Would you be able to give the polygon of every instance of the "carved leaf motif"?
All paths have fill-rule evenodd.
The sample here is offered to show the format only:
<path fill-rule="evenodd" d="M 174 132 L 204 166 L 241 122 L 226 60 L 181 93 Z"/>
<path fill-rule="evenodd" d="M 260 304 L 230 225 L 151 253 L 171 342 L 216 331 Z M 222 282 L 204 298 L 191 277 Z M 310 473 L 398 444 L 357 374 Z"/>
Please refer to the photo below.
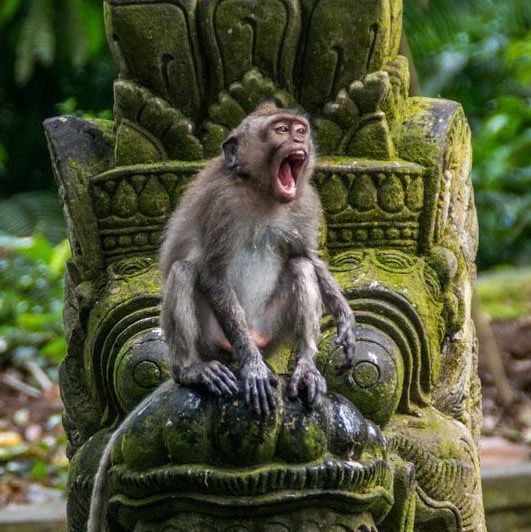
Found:
<path fill-rule="evenodd" d="M 147 3 L 147 5 L 106 5 L 106 20 L 112 53 L 121 68 L 122 78 L 138 80 L 153 93 L 166 99 L 192 120 L 196 120 L 201 109 L 201 98 L 204 91 L 203 85 L 202 62 L 198 53 L 197 33 L 189 29 L 195 27 L 195 2 L 176 1 L 172 3 Z"/>
<path fill-rule="evenodd" d="M 257 69 L 267 77 L 277 81 L 289 90 L 293 89 L 293 72 L 297 47 L 301 30 L 301 20 L 299 2 L 295 0 L 271 0 L 267 2 L 252 2 L 248 0 L 215 0 L 200 3 L 198 7 L 202 22 L 201 28 L 203 32 L 201 38 L 206 50 L 212 76 L 211 87 L 215 94 L 241 79 L 248 70 Z"/>
<path fill-rule="evenodd" d="M 307 33 L 306 45 L 302 51 L 302 71 L 300 93 L 300 101 L 310 112 L 315 112 L 324 106 L 327 101 L 333 100 L 340 89 L 346 88 L 355 80 L 362 80 L 368 72 L 381 69 L 389 45 L 388 38 L 391 29 L 388 11 L 388 2 L 384 0 L 304 0 L 303 5 L 303 16 Z"/>
<path fill-rule="evenodd" d="M 93 207 L 95 213 L 98 218 L 104 218 L 112 214 L 112 204 L 110 195 L 101 188 L 99 187 L 94 187 L 92 194 Z"/>
<path fill-rule="evenodd" d="M 137 196 L 133 188 L 126 179 L 123 179 L 118 186 L 113 199 L 113 213 L 122 218 L 127 218 L 133 216 L 137 210 Z"/>
<path fill-rule="evenodd" d="M 220 93 L 218 102 L 210 107 L 209 114 L 214 121 L 228 129 L 232 129 L 238 126 L 239 123 L 245 118 L 246 114 L 244 110 L 230 95 L 224 91 Z"/>
<path fill-rule="evenodd" d="M 401 211 L 404 206 L 404 190 L 400 180 L 396 175 L 392 174 L 386 176 L 380 186 L 378 192 L 378 202 L 380 207 L 387 212 L 395 213 Z"/>
<path fill-rule="evenodd" d="M 363 174 L 354 180 L 349 197 L 349 203 L 356 209 L 360 211 L 367 211 L 371 210 L 376 206 L 377 192 L 371 177 L 367 174 Z"/>
<path fill-rule="evenodd" d="M 331 214 L 336 214 L 344 210 L 348 206 L 346 189 L 341 180 L 338 176 L 332 175 L 324 182 L 320 190 L 320 194 L 323 204 L 324 209 Z"/>
<path fill-rule="evenodd" d="M 412 178 L 407 188 L 406 193 L 405 202 L 408 208 L 413 211 L 417 211 L 421 210 L 423 205 L 424 199 L 424 184 L 422 176 L 417 176 Z"/>
<path fill-rule="evenodd" d="M 139 210 L 144 214 L 151 216 L 160 216 L 168 213 L 170 209 L 170 199 L 165 189 L 161 184 L 156 177 L 150 177 L 147 183 L 139 197 Z"/>
<path fill-rule="evenodd" d="M 156 142 L 161 150 L 167 153 L 159 155 L 162 160 L 166 158 L 184 160 L 200 159 L 203 155 L 202 147 L 199 141 L 193 134 L 194 126 L 192 122 L 185 118 L 179 110 L 173 107 L 166 101 L 156 96 L 145 88 L 131 81 L 119 80 L 115 84 L 115 115 L 118 124 L 128 122 L 135 125 L 135 135 L 145 135 L 147 141 Z M 117 140 L 117 152 L 123 150 L 126 159 L 135 155 L 130 153 L 135 149 L 135 142 L 130 142 L 133 146 L 129 145 L 124 141 L 120 147 L 120 139 Z"/>

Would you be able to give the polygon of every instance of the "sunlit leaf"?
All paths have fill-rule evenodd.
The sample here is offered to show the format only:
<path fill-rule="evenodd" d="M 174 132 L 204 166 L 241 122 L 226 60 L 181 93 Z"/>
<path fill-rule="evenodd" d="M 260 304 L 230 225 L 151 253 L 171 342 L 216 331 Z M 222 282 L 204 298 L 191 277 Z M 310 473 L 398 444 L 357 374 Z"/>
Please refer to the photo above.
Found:
<path fill-rule="evenodd" d="M 30 471 L 31 477 L 36 480 L 41 480 L 45 479 L 48 475 L 48 466 L 46 462 L 41 460 L 37 460 L 33 465 Z"/>
<path fill-rule="evenodd" d="M 20 249 L 19 254 L 31 260 L 36 261 L 40 260 L 46 264 L 48 264 L 52 257 L 54 250 L 53 246 L 41 235 L 35 235 L 32 239 L 31 245 Z"/>
<path fill-rule="evenodd" d="M 66 347 L 66 342 L 63 336 L 60 336 L 51 340 L 42 347 L 40 351 L 40 354 L 50 359 L 56 363 L 60 363 L 63 359 L 65 355 L 67 346 Z"/>
<path fill-rule="evenodd" d="M 50 274 L 54 277 L 59 277 L 63 275 L 65 268 L 66 261 L 71 257 L 71 252 L 70 245 L 68 240 L 64 240 L 53 249 L 53 252 L 48 263 L 48 267 Z"/>

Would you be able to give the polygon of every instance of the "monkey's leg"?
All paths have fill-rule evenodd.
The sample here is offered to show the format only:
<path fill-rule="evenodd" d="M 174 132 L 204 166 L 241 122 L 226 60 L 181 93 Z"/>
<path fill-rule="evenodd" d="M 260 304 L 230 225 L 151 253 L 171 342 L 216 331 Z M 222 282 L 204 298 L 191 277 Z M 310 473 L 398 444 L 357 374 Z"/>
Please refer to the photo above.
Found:
<path fill-rule="evenodd" d="M 246 401 L 253 406 L 258 415 L 267 414 L 276 407 L 277 399 L 274 389 L 278 386 L 278 380 L 264 362 L 260 351 L 254 342 L 246 320 L 245 313 L 228 281 L 216 271 L 216 265 L 219 270 L 219 264 L 215 263 L 205 265 L 199 276 L 200 289 L 214 312 L 222 329 L 231 345 L 233 355 L 239 360 L 241 375 Z"/>
<path fill-rule="evenodd" d="M 324 262 L 317 257 L 312 257 L 311 260 L 314 266 L 323 300 L 326 305 L 335 319 L 337 324 L 337 333 L 336 344 L 342 346 L 345 356 L 345 360 L 342 364 L 337 366 L 336 370 L 340 373 L 348 369 L 353 367 L 355 356 L 355 345 L 356 341 L 355 332 L 355 319 L 351 308 L 347 301 L 343 295 L 340 288 Z"/>
<path fill-rule="evenodd" d="M 200 327 L 197 319 L 196 286 L 198 276 L 196 266 L 188 261 L 177 261 L 173 265 L 165 285 L 161 317 L 161 323 L 165 338 L 169 348 L 173 374 L 175 381 L 181 384 L 188 385 L 200 384 L 216 395 L 232 395 L 238 392 L 237 380 L 231 371 L 219 361 L 214 360 L 206 362 L 201 359 L 197 351 L 198 339 L 200 332 Z"/>
<path fill-rule="evenodd" d="M 317 352 L 317 344 L 320 333 L 320 321 L 322 313 L 322 302 L 320 290 L 314 266 L 307 258 L 297 258 L 289 261 L 288 267 L 291 273 L 289 280 L 292 284 L 291 291 L 294 298 L 288 302 L 290 308 L 286 310 L 286 314 L 291 312 L 293 316 L 292 326 L 295 338 L 295 346 L 297 363 L 289 385 L 288 392 L 291 397 L 296 397 L 302 388 L 306 389 L 308 403 L 315 406 L 319 404 L 326 392 L 326 381 L 315 366 L 315 359 Z"/>

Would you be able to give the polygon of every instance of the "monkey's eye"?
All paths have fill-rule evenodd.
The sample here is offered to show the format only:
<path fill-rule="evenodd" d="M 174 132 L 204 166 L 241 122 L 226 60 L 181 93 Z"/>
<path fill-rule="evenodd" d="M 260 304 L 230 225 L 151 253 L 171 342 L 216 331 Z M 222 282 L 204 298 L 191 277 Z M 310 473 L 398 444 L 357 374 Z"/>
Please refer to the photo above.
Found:
<path fill-rule="evenodd" d="M 296 131 L 297 133 L 302 135 L 306 134 L 307 128 L 303 126 L 301 126 L 296 129 Z"/>
<path fill-rule="evenodd" d="M 275 132 L 280 133 L 287 133 L 289 132 L 289 128 L 286 124 L 282 124 L 275 127 Z"/>

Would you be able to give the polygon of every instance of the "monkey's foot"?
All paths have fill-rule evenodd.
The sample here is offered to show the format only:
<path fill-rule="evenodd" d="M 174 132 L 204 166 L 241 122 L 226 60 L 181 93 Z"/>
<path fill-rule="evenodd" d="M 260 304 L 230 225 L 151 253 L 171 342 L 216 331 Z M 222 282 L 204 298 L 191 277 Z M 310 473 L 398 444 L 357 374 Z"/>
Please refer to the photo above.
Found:
<path fill-rule="evenodd" d="M 278 400 L 275 389 L 278 385 L 278 379 L 262 360 L 261 355 L 256 356 L 249 356 L 244 359 L 241 368 L 241 376 L 246 400 L 248 404 L 252 405 L 258 415 L 269 415 L 276 407 Z"/>
<path fill-rule="evenodd" d="M 189 385 L 198 384 L 204 386 L 211 392 L 217 395 L 236 395 L 239 391 L 237 380 L 231 370 L 217 360 L 206 362 L 198 362 L 180 370 L 178 377 L 178 382 L 185 385 Z"/>
<path fill-rule="evenodd" d="M 297 397 L 302 389 L 306 389 L 306 398 L 310 406 L 318 406 L 322 400 L 327 391 L 327 387 L 325 379 L 318 370 L 313 361 L 305 359 L 300 359 L 294 371 L 290 382 L 288 391 L 291 398 Z"/>

